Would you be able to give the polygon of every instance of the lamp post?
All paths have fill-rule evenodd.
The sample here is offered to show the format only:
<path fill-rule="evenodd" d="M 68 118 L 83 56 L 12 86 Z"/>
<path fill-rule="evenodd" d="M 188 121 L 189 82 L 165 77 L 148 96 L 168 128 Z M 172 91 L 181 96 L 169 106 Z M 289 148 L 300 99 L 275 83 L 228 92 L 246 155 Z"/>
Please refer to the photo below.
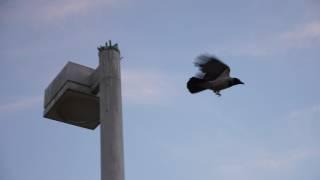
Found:
<path fill-rule="evenodd" d="M 113 45 L 110 40 L 106 45 L 98 48 L 99 52 L 99 66 L 95 69 L 91 68 L 71 62 L 68 62 L 66 65 L 45 90 L 44 107 L 44 117 L 85 128 L 94 129 L 100 124 L 101 154 L 101 180 L 124 180 L 123 134 L 122 129 L 122 115 L 121 92 L 120 51 L 117 44 Z"/>
<path fill-rule="evenodd" d="M 122 115 L 121 92 L 121 84 L 120 61 L 120 53 L 117 47 L 113 47 L 111 44 L 111 47 L 104 48 L 106 47 L 99 48 L 99 64 L 100 70 L 99 74 L 100 78 L 99 90 L 100 104 L 100 116 L 101 148 L 101 180 L 124 180 L 123 140 L 122 125 Z"/>

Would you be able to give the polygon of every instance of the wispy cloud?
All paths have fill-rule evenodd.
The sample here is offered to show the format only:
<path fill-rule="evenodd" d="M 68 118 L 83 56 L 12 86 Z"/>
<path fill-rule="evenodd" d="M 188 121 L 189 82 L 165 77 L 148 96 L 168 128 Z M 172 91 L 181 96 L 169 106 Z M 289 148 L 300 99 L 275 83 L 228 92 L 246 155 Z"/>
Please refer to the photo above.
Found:
<path fill-rule="evenodd" d="M 303 149 L 295 149 L 288 151 L 287 152 L 283 154 L 275 153 L 270 152 L 266 154 L 264 152 L 263 156 L 257 159 L 254 164 L 255 167 L 260 168 L 279 170 L 287 170 L 296 166 L 302 162 L 303 161 L 308 159 L 319 158 L 320 154 L 319 149 L 301 148 Z"/>
<path fill-rule="evenodd" d="M 283 34 L 283 37 L 287 39 L 292 39 L 297 40 L 295 39 L 301 40 L 312 39 L 314 38 L 319 39 L 320 37 L 320 22 L 313 22 L 308 24 L 307 24 L 301 28 L 301 27 L 296 29 L 292 31 L 287 32 Z"/>
<path fill-rule="evenodd" d="M 161 104 L 168 101 L 173 97 L 177 95 L 177 86 L 172 77 L 164 73 L 157 71 L 138 69 L 124 69 L 122 73 L 123 74 L 122 81 L 123 96 L 125 101 L 136 104 Z M 8 103 L 0 104 L 0 113 L 21 111 L 41 104 L 43 97 L 41 96 L 33 96 L 35 97 L 25 98 L 14 102 Z"/>
<path fill-rule="evenodd" d="M 320 126 L 320 105 L 317 105 L 295 111 L 291 113 L 290 114 L 288 118 L 288 126 L 291 136 L 302 143 L 309 145 L 320 145 L 313 142 L 317 141 L 320 134 L 319 130 Z"/>
<path fill-rule="evenodd" d="M 320 123 L 320 105 L 316 105 L 300 110 L 294 111 L 290 113 L 289 118 L 292 121 L 299 121 L 303 122 L 308 121 L 319 121 Z"/>
<path fill-rule="evenodd" d="M 111 5 L 109 4 L 116 2 L 113 0 L 64 0 L 62 1 L 52 1 L 55 2 L 49 5 L 45 6 L 41 13 L 43 13 L 47 19 L 51 20 L 52 19 L 60 19 L 69 16 L 69 15 L 84 14 L 93 9 L 100 6 L 105 5 Z"/>
<path fill-rule="evenodd" d="M 132 103 L 143 104 L 158 104 L 170 99 L 170 98 L 174 96 L 176 91 L 174 82 L 172 80 L 169 76 L 165 74 L 160 72 L 140 69 L 128 69 L 123 71 L 123 82 L 122 82 L 124 98 Z"/>
<path fill-rule="evenodd" d="M 280 39 L 287 47 L 288 48 L 296 48 L 308 46 L 315 42 L 320 42 L 320 21 L 316 21 L 316 22 L 307 23 L 297 27 L 291 31 L 285 32 L 284 33 L 280 35 Z"/>
<path fill-rule="evenodd" d="M 308 48 L 318 46 L 320 43 L 320 21 L 314 21 L 306 23 L 298 24 L 294 27 L 285 31 L 276 33 L 272 33 L 266 36 L 252 41 L 242 42 L 234 42 L 227 44 L 228 48 L 222 48 L 218 51 L 234 54 L 240 55 L 259 56 L 263 56 L 272 55 L 297 49 Z"/>
<path fill-rule="evenodd" d="M 172 143 L 166 147 L 171 157 L 181 162 L 188 162 L 191 171 L 201 174 L 205 174 L 207 179 L 236 179 L 240 180 L 257 179 L 264 179 L 263 176 L 267 175 L 270 179 L 279 178 L 279 174 L 292 179 L 297 176 L 301 176 L 303 172 L 296 170 L 304 168 L 313 168 L 313 162 L 320 160 L 320 145 L 318 140 L 320 124 L 320 105 L 316 105 L 308 107 L 285 114 L 284 119 L 277 121 L 272 128 L 270 136 L 256 136 L 256 134 L 243 138 L 231 135 L 230 130 L 226 129 L 214 130 L 215 133 L 205 134 L 204 132 L 193 133 L 192 138 L 178 143 Z"/>
<path fill-rule="evenodd" d="M 299 169 L 300 165 L 309 160 L 320 157 L 319 149 L 312 149 L 314 150 L 306 149 L 299 150 L 290 150 L 285 153 L 272 152 L 270 151 L 266 153 L 261 152 L 256 156 L 247 157 L 241 160 L 236 160 L 230 163 L 222 164 L 213 168 L 215 174 L 212 176 L 221 179 L 239 179 L 243 180 L 248 179 L 258 179 L 264 174 L 270 177 L 278 177 L 278 173 L 281 172 L 282 175 L 289 176 L 294 176 L 300 172 L 295 172 L 295 169 Z"/>
<path fill-rule="evenodd" d="M 187 144 L 176 143 L 169 146 L 168 147 L 171 157 L 180 162 L 187 162 L 192 171 L 201 174 L 210 179 L 237 179 L 241 180 L 256 179 L 260 179 L 264 174 L 270 177 L 278 177 L 279 173 L 292 178 L 300 173 L 295 171 L 303 166 L 300 165 L 308 162 L 316 160 L 320 158 L 320 147 L 305 147 L 303 146 L 287 148 L 287 144 L 279 144 L 279 142 L 274 142 L 274 146 L 270 147 L 259 147 L 259 141 L 263 140 L 260 136 L 258 141 L 251 142 L 245 139 L 238 139 L 234 137 L 230 139 L 223 135 L 217 139 L 211 140 L 206 139 L 206 137 L 198 137 L 198 134 L 194 134 L 193 137 L 198 139 L 194 140 L 189 140 Z M 283 134 L 277 134 L 280 136 L 287 132 L 283 132 Z"/>
<path fill-rule="evenodd" d="M 42 96 L 36 96 L 28 98 L 19 100 L 11 103 L 1 104 L 0 107 L 0 113 L 16 112 L 19 111 L 28 109 L 33 107 L 37 105 L 40 105 L 43 98 Z"/>
<path fill-rule="evenodd" d="M 298 24 L 293 28 L 284 32 L 277 34 L 276 33 L 273 37 L 269 37 L 265 42 L 264 46 L 259 47 L 260 50 L 265 51 L 265 53 L 270 54 L 296 49 L 303 48 L 307 48 L 315 46 L 316 43 L 320 43 L 320 21 L 314 21 L 306 23 Z"/>
<path fill-rule="evenodd" d="M 96 8 L 103 6 L 108 7 L 115 4 L 120 2 L 119 1 L 113 0 L 67 0 L 45 1 L 34 0 L 26 1 L 17 1 L 10 1 L 4 4 L 0 9 L 0 15 L 3 17 L 0 19 L 7 19 L 7 21 L 18 20 L 31 20 L 39 22 L 39 20 L 44 22 L 49 21 L 51 22 L 57 20 L 61 20 L 69 16 L 76 15 L 84 15 L 88 13 Z"/>

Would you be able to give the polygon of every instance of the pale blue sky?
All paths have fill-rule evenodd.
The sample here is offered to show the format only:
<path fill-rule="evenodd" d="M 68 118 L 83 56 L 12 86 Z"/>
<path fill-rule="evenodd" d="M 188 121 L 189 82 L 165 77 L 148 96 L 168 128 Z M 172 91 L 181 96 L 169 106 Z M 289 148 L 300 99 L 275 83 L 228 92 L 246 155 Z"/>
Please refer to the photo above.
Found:
<path fill-rule="evenodd" d="M 170 1 L 134 0 L 62 0 L 52 1 L 30 0 L 0 0 L 0 77 L 1 83 L 0 106 L 0 180 L 54 180 L 58 179 L 75 180 L 100 179 L 99 129 L 92 131 L 42 118 L 43 91 L 65 64 L 70 61 L 96 68 L 98 61 L 96 47 L 103 44 L 110 39 L 119 43 L 122 54 L 123 104 L 125 155 L 125 172 L 127 180 L 295 180 L 320 180 L 320 174 L 320 86 L 318 78 L 320 77 L 320 2 L 316 0 L 245 0 L 241 1 L 231 0 Z M 195 57 L 202 53 L 215 54 L 231 66 L 233 75 L 238 77 L 245 82 L 246 86 L 237 86 L 222 92 L 222 97 L 217 97 L 210 91 L 194 95 L 188 94 L 184 84 L 197 70 L 192 64 Z"/>

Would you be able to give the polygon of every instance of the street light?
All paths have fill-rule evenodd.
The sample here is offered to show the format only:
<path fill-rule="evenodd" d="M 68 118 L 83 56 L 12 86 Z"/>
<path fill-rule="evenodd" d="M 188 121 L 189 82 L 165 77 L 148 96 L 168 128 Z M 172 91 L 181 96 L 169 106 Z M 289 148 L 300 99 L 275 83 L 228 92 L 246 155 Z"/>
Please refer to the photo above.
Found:
<path fill-rule="evenodd" d="M 94 130 L 100 123 L 101 155 L 101 180 L 124 180 L 123 138 L 122 125 L 121 83 L 120 60 L 120 51 L 117 44 L 112 45 L 111 41 L 105 45 L 98 48 L 99 54 L 99 66 L 95 69 L 71 62 L 68 62 L 61 71 L 45 90 L 44 107 L 44 117 L 66 123 Z"/>

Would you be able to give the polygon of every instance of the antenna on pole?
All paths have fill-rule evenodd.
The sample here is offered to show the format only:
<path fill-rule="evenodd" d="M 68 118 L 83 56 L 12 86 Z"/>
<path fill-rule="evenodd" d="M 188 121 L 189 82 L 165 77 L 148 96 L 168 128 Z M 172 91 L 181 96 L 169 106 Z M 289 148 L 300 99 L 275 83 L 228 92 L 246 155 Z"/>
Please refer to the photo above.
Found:
<path fill-rule="evenodd" d="M 120 53 L 120 51 L 117 43 L 113 44 L 112 45 L 112 41 L 110 40 L 106 42 L 105 45 L 106 46 L 100 46 L 99 45 L 98 50 L 101 51 L 108 49 L 113 49 Z"/>

